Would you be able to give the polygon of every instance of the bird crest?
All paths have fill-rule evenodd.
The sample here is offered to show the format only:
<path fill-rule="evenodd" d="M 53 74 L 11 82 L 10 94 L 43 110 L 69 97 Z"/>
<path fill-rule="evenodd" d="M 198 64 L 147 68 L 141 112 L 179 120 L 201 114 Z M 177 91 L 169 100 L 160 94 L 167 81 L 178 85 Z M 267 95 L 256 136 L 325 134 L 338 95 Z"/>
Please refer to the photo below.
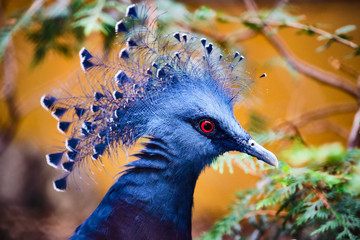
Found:
<path fill-rule="evenodd" d="M 143 4 L 136 4 L 128 7 L 125 17 L 116 24 L 117 42 L 112 58 L 104 58 L 95 56 L 84 48 L 80 51 L 80 62 L 86 78 L 86 86 L 82 93 L 78 95 L 66 91 L 43 95 L 41 102 L 42 106 L 51 112 L 58 121 L 58 128 L 66 137 L 65 145 L 61 151 L 46 155 L 48 164 L 57 168 L 61 165 L 66 174 L 54 182 L 55 190 L 64 191 L 67 187 L 68 176 L 76 169 L 93 161 L 98 163 L 104 155 L 109 154 L 120 146 L 127 148 L 134 144 L 140 137 L 153 134 L 154 130 L 148 123 L 150 117 L 157 118 L 156 108 L 172 94 L 178 93 L 177 100 L 178 104 L 182 105 L 182 98 L 186 98 L 186 94 L 180 94 L 185 87 L 199 91 L 210 86 L 215 91 L 221 92 L 232 106 L 252 81 L 249 73 L 243 70 L 242 63 L 244 57 L 237 52 L 224 56 L 220 49 L 206 39 L 198 37 L 186 32 L 177 32 L 163 35 L 157 28 L 157 14 L 155 9 Z"/>

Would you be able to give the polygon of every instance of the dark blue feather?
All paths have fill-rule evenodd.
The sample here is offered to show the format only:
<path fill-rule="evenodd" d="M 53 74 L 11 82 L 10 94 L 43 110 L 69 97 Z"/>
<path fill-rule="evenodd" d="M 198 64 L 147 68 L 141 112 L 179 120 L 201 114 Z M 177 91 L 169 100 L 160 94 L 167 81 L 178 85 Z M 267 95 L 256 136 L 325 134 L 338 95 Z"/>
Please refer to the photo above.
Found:
<path fill-rule="evenodd" d="M 77 144 L 78 146 L 79 140 L 80 139 L 75 138 L 70 138 L 72 139 L 67 139 L 66 142 L 66 146 L 69 151 L 75 151 L 76 149 Z"/>
<path fill-rule="evenodd" d="M 75 162 L 71 161 L 67 162 L 64 162 L 62 165 L 62 167 L 65 171 L 70 172 L 74 169 L 73 168 Z"/>
<path fill-rule="evenodd" d="M 181 42 L 180 38 L 180 34 L 181 33 L 177 32 L 173 34 L 174 38 L 175 38 L 180 42 Z"/>
<path fill-rule="evenodd" d="M 116 25 L 115 30 L 117 33 L 125 32 L 128 32 L 128 30 L 125 25 L 125 21 L 123 20 L 119 21 Z"/>
<path fill-rule="evenodd" d="M 59 132 L 60 130 L 62 133 L 66 133 L 68 130 L 71 124 L 71 122 L 59 122 L 58 125 Z"/>
<path fill-rule="evenodd" d="M 73 151 L 68 151 L 67 153 L 67 157 L 69 161 L 74 161 L 72 162 L 76 161 L 77 152 Z"/>
<path fill-rule="evenodd" d="M 66 112 L 68 110 L 67 108 L 63 108 L 59 107 L 60 108 L 56 108 L 54 112 L 52 114 L 56 119 L 60 119 Z"/>
<path fill-rule="evenodd" d="M 51 108 L 56 101 L 57 99 L 55 97 L 48 95 L 44 95 L 41 99 L 41 104 L 44 108 L 48 110 L 51 109 Z"/>
<path fill-rule="evenodd" d="M 138 16 L 136 7 L 137 7 L 135 4 L 130 6 L 127 8 L 126 15 L 126 17 L 130 17 L 137 18 Z"/>
<path fill-rule="evenodd" d="M 96 101 L 100 101 L 99 100 L 104 97 L 104 95 L 103 94 L 99 92 L 95 92 L 94 95 Z"/>
<path fill-rule="evenodd" d="M 98 112 L 101 108 L 100 106 L 95 105 L 91 105 L 91 111 L 94 113 Z"/>
<path fill-rule="evenodd" d="M 54 180 L 54 189 L 58 191 L 65 191 L 67 186 L 67 179 L 68 175 L 66 175 L 66 176 L 56 180 L 55 182 Z"/>
<path fill-rule="evenodd" d="M 115 81 L 119 87 L 120 87 L 129 82 L 130 80 L 124 71 L 120 70 L 116 73 L 115 77 Z"/>
<path fill-rule="evenodd" d="M 118 91 L 114 91 L 113 93 L 113 97 L 115 100 L 120 99 L 124 98 L 123 97 L 123 94 L 122 93 Z"/>
<path fill-rule="evenodd" d="M 82 67 L 84 71 L 87 71 L 95 65 L 96 64 L 94 64 L 90 61 L 91 57 L 92 59 L 93 57 L 90 53 L 86 48 L 84 48 L 79 52 L 80 58 L 81 67 Z"/>
<path fill-rule="evenodd" d="M 122 49 L 120 52 L 119 56 L 121 57 L 119 58 L 128 59 L 129 58 L 129 54 L 127 50 L 126 49 Z"/>
<path fill-rule="evenodd" d="M 105 150 L 107 145 L 103 143 L 102 143 L 95 145 L 93 151 L 94 149 L 94 154 L 103 155 L 103 154 Z"/>
<path fill-rule="evenodd" d="M 75 108 L 75 112 L 79 119 L 83 116 L 86 110 L 82 108 L 76 107 Z"/>
<path fill-rule="evenodd" d="M 46 155 L 46 158 L 47 162 L 49 165 L 54 167 L 57 168 L 61 161 L 63 156 L 63 152 L 59 152 L 61 153 L 55 153 Z"/>

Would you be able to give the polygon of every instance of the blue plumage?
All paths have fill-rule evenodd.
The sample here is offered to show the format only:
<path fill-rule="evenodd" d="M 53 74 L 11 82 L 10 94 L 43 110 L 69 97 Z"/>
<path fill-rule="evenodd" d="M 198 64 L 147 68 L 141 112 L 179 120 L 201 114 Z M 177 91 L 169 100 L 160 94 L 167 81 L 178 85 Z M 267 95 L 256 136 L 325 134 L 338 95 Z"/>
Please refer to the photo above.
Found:
<path fill-rule="evenodd" d="M 64 153 L 62 152 L 60 153 L 56 153 L 50 154 L 46 156 L 47 162 L 50 166 L 52 166 L 56 168 L 58 167 L 62 159 Z"/>
<path fill-rule="evenodd" d="M 154 10 L 142 4 L 129 6 L 125 17 L 115 27 L 119 40 L 114 58 L 111 60 L 93 56 L 85 47 L 80 52 L 80 62 L 87 80 L 87 86 L 82 96 L 74 96 L 70 93 L 44 96 L 41 100 L 43 106 L 52 112 L 59 121 L 59 129 L 67 135 L 64 152 L 47 155 L 48 163 L 56 167 L 63 161 L 62 166 L 67 173 L 53 183 L 56 190 L 63 191 L 67 188 L 69 175 L 89 160 L 98 161 L 110 151 L 116 151 L 118 145 L 128 148 L 140 138 L 147 136 L 148 140 L 140 152 L 135 154 L 136 160 L 126 165 L 127 168 L 111 188 L 95 211 L 76 231 L 72 239 L 191 239 L 191 212 L 196 181 L 202 170 L 218 156 L 228 151 L 239 151 L 247 153 L 273 165 L 277 165 L 276 157 L 253 141 L 248 133 L 239 125 L 233 114 L 233 104 L 242 98 L 242 94 L 252 80 L 239 64 L 243 57 L 237 52 L 224 57 L 219 49 L 204 38 L 199 39 L 191 34 L 183 32 L 161 35 L 156 28 L 154 17 L 148 14 Z M 69 161 L 61 160 L 65 152 Z"/>
<path fill-rule="evenodd" d="M 93 63 L 89 60 L 94 57 L 89 53 L 90 52 L 86 49 L 84 48 L 79 52 L 81 67 L 82 67 L 84 71 L 88 71 L 90 68 L 94 66 L 94 63 Z"/>
<path fill-rule="evenodd" d="M 66 134 L 66 133 L 68 130 L 71 124 L 71 122 L 66 122 L 66 121 L 64 122 L 60 122 L 58 123 L 58 127 L 59 131 L 60 131 L 65 134 Z"/>

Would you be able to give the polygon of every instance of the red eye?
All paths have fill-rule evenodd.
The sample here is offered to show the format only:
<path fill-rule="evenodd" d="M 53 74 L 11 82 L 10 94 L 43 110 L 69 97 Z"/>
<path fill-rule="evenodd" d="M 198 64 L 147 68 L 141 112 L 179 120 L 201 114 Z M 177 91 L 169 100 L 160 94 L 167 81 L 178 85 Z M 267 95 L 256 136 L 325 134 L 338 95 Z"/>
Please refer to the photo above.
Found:
<path fill-rule="evenodd" d="M 209 133 L 213 131 L 214 129 L 214 125 L 211 121 L 205 120 L 201 122 L 200 126 L 202 131 L 206 133 Z"/>

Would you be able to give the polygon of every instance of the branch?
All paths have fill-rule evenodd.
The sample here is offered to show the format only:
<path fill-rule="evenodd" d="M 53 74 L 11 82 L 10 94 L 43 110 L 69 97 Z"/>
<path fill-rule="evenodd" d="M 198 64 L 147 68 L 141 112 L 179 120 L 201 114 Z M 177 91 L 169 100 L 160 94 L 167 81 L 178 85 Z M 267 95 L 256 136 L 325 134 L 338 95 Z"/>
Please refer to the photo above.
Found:
<path fill-rule="evenodd" d="M 356 99 L 360 98 L 360 94 L 355 85 L 348 81 L 348 80 L 337 75 L 319 68 L 308 63 L 300 59 L 298 59 L 286 45 L 281 38 L 274 33 L 270 27 L 265 25 L 262 29 L 263 34 L 268 40 L 287 61 L 291 64 L 293 68 L 302 73 L 322 83 L 341 90 L 347 93 Z M 253 0 L 244 0 L 245 5 L 248 11 L 252 11 L 257 12 L 258 9 L 256 5 Z"/>
<path fill-rule="evenodd" d="M 255 23 L 263 25 L 264 23 L 265 25 L 286 26 L 291 27 L 302 30 L 308 30 L 323 36 L 329 36 L 333 39 L 339 42 L 356 50 L 359 48 L 359 45 L 346 39 L 340 37 L 336 35 L 330 33 L 324 30 L 317 28 L 313 26 L 303 24 L 294 22 L 282 21 L 281 22 L 275 21 L 266 21 L 264 22 L 257 18 Z M 258 12 L 258 8 L 256 4 L 253 0 L 244 0 L 245 5 L 247 9 L 256 12 Z M 287 1 L 281 1 L 277 4 L 276 8 L 277 8 L 281 7 L 287 3 Z"/>
<path fill-rule="evenodd" d="M 312 133 L 318 134 L 330 131 L 336 134 L 343 139 L 346 140 L 349 138 L 349 130 L 346 128 L 340 125 L 335 123 L 330 120 L 323 120 L 323 121 L 313 124 L 310 130 L 307 130 Z"/>
<path fill-rule="evenodd" d="M 230 34 L 224 33 L 220 33 L 211 29 L 203 28 L 205 27 L 200 27 L 195 25 L 191 25 L 182 22 L 177 24 L 182 28 L 185 29 L 190 32 L 199 33 L 208 36 L 221 44 L 221 43 L 242 41 L 246 40 L 255 36 L 256 34 L 253 30 L 249 29 L 242 29 L 237 31 Z"/>
<path fill-rule="evenodd" d="M 355 112 L 357 108 L 356 104 L 350 103 L 344 103 L 342 104 L 335 105 L 331 106 L 328 106 L 306 112 L 296 117 L 291 120 L 287 120 L 286 122 L 282 122 L 278 124 L 277 123 L 275 128 L 281 128 L 281 126 L 289 122 L 297 127 L 300 127 L 305 125 L 312 121 L 313 121 L 331 116 L 335 114 L 339 114 L 350 113 Z"/>
<path fill-rule="evenodd" d="M 342 104 L 335 105 L 329 106 L 328 106 L 314 110 L 309 111 L 302 114 L 298 116 L 293 120 L 292 121 L 296 126 L 300 127 L 312 121 L 332 116 L 332 115 L 339 114 L 350 113 L 354 112 L 357 108 L 356 104 L 346 103 Z"/>
<path fill-rule="evenodd" d="M 17 130 L 20 119 L 20 115 L 18 111 L 16 106 L 15 95 L 15 79 L 14 77 L 16 73 L 16 69 L 15 50 L 12 41 L 10 41 L 7 46 L 4 52 L 3 73 L 3 85 L 2 94 L 5 101 L 7 111 L 9 116 L 8 123 L 2 126 L 0 137 L 0 155 L 4 151 L 11 142 L 15 135 Z"/>
<path fill-rule="evenodd" d="M 356 113 L 354 117 L 352 126 L 348 139 L 348 146 L 347 144 L 348 149 L 352 149 L 356 147 L 360 147 L 360 108 L 359 108 Z M 358 83 L 358 90 L 360 93 L 360 72 L 353 68 L 342 63 L 337 59 L 331 58 L 329 60 L 332 66 L 336 69 L 340 70 L 345 73 L 351 76 L 356 78 Z M 360 107 L 360 97 L 358 100 L 358 104 Z"/>
<path fill-rule="evenodd" d="M 295 22 L 284 21 L 280 22 L 275 20 L 269 20 L 261 21 L 260 19 L 256 18 L 249 18 L 245 21 L 259 25 L 274 26 L 276 27 L 285 26 L 297 29 L 310 31 L 319 35 L 329 37 L 327 38 L 332 39 L 338 42 L 355 50 L 359 49 L 359 45 L 353 42 L 346 39 L 342 38 L 335 34 L 330 33 L 324 30 L 308 25 Z"/>

